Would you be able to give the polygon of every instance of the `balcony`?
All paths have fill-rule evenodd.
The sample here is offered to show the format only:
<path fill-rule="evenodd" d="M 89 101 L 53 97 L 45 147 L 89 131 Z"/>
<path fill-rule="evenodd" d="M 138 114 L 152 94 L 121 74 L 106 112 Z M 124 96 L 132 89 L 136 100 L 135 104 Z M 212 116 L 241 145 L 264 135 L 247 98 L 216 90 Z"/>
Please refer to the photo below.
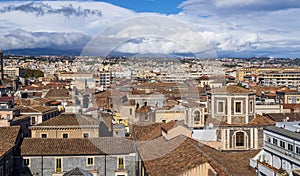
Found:
<path fill-rule="evenodd" d="M 273 150 L 274 151 L 279 153 L 280 154 L 285 154 L 287 158 L 292 159 L 290 160 L 295 160 L 295 159 L 299 161 L 300 159 L 300 155 L 297 154 L 293 152 L 286 149 L 282 148 L 278 146 L 265 141 L 264 146 L 265 144 L 266 149 L 268 149 L 268 148 Z"/>
<path fill-rule="evenodd" d="M 282 169 L 277 169 L 274 167 L 265 162 L 257 161 L 257 169 L 259 172 L 269 176 L 269 175 L 272 176 L 284 176 L 288 175 L 286 171 Z"/>

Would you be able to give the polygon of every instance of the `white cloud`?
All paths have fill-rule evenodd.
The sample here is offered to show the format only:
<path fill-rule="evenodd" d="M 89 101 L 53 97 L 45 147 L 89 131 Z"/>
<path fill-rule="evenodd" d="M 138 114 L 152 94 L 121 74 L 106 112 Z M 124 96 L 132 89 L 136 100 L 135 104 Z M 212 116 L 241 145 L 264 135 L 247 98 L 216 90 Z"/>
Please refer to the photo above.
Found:
<path fill-rule="evenodd" d="M 20 29 L 17 29 L 6 33 L 2 36 L 0 36 L 2 42 L 0 44 L 0 48 L 5 49 L 13 49 L 36 48 L 56 48 L 71 49 L 75 49 L 82 48 L 90 39 L 90 37 L 82 33 L 61 33 L 39 32 L 31 32 Z"/>
<path fill-rule="evenodd" d="M 219 53 L 236 54 L 268 55 L 268 52 L 274 56 L 284 54 L 288 56 L 297 54 L 300 49 L 300 18 L 300 1 L 294 0 L 277 0 L 271 1 L 251 0 L 247 1 L 239 0 L 214 0 L 210 1 L 200 0 L 187 0 L 178 6 L 183 10 L 178 14 L 169 15 L 168 21 L 165 15 L 150 13 L 138 13 L 106 3 L 100 2 L 54 1 L 30 2 L 26 1 L 14 2 L 0 2 L 0 48 L 5 49 L 65 46 L 63 47 L 75 48 L 82 46 L 93 36 L 101 36 L 99 39 L 104 51 L 110 51 L 114 49 L 121 52 L 159 52 L 163 53 L 188 51 L 197 52 L 205 51 L 204 43 L 210 43 L 213 50 Z M 148 16 L 155 16 L 155 20 L 151 21 L 140 20 Z M 175 21 L 181 21 L 174 27 Z"/>

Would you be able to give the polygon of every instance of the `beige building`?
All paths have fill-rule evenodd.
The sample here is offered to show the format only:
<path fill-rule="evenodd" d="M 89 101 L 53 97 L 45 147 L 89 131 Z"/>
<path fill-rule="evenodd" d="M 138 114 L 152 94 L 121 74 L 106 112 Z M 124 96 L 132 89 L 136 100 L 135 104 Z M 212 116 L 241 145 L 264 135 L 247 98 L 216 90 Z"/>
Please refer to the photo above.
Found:
<path fill-rule="evenodd" d="M 155 122 L 162 122 L 167 123 L 171 121 L 184 121 L 185 117 L 185 110 L 174 107 L 175 108 L 169 109 L 159 109 L 155 111 Z"/>
<path fill-rule="evenodd" d="M 48 120 L 44 122 L 31 127 L 30 126 L 32 137 L 33 138 L 86 138 L 99 137 L 99 126 L 100 122 L 97 120 L 93 118 L 80 115 L 72 114 L 62 114 L 54 118 Z"/>
<path fill-rule="evenodd" d="M 144 175 L 153 176 L 178 175 L 187 176 L 201 175 L 205 176 L 230 175 L 255 175 L 255 170 L 248 167 L 249 159 L 257 154 L 259 151 L 245 151 L 238 153 L 236 152 L 224 153 L 207 146 L 189 137 L 192 132 L 185 127 L 173 121 L 166 123 L 157 123 L 150 125 L 136 125 L 133 127 L 134 131 L 134 136 L 142 162 L 141 164 L 142 168 L 137 175 L 146 176 Z M 190 131 L 188 136 L 186 131 Z M 187 130 L 182 130 L 184 128 Z"/>
<path fill-rule="evenodd" d="M 255 92 L 251 92 L 244 88 L 237 86 L 227 86 L 215 89 L 214 89 L 208 93 L 208 111 L 209 115 L 207 120 L 206 118 L 206 124 L 211 128 L 216 130 L 216 139 L 219 144 L 218 148 L 222 150 L 242 150 L 257 149 L 262 148 L 263 134 L 263 127 L 275 124 L 272 120 L 266 117 L 258 116 L 256 118 L 255 109 Z"/>
<path fill-rule="evenodd" d="M 30 116 L 30 125 L 35 125 L 47 120 L 56 116 L 60 113 L 57 107 L 39 106 L 22 106 L 24 107 L 20 107 L 20 113 L 21 115 Z"/>

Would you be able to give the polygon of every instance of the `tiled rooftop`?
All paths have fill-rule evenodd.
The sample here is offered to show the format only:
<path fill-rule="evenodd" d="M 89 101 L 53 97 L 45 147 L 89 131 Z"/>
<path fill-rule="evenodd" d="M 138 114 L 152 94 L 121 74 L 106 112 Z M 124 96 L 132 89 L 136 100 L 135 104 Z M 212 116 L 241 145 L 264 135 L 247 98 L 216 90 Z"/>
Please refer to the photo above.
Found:
<path fill-rule="evenodd" d="M 88 139 L 84 138 L 70 138 L 66 139 L 58 138 L 54 139 L 50 138 L 42 139 L 44 138 L 25 138 L 21 146 L 21 155 L 26 156 L 41 156 L 41 155 L 45 156 L 74 155 L 91 155 L 114 154 L 122 154 L 135 153 L 133 141 L 123 138 L 104 137 L 102 138 L 92 138 Z"/>
<path fill-rule="evenodd" d="M 300 121 L 300 113 L 268 113 L 267 116 L 268 116 L 273 120 L 277 122 L 282 122 L 286 120 L 288 116 L 289 121 Z"/>
<path fill-rule="evenodd" d="M 34 126 L 31 128 L 38 127 L 42 127 L 49 126 L 47 127 L 56 126 L 79 126 L 86 125 L 97 126 L 99 125 L 99 121 L 93 118 L 75 114 L 62 114 L 60 115 L 55 117 Z"/>
<path fill-rule="evenodd" d="M 20 107 L 21 114 L 22 113 L 44 113 L 55 110 L 58 108 L 45 106 L 39 105 L 37 106 L 26 106 L 26 107 L 24 106 Z"/>
<path fill-rule="evenodd" d="M 251 91 L 249 91 L 249 90 L 242 87 L 233 85 L 228 85 L 230 86 L 226 86 L 213 89 L 209 92 L 214 93 L 251 93 Z"/>
<path fill-rule="evenodd" d="M 19 133 L 20 127 L 18 126 L 14 126 L 12 127 L 0 127 L 0 141 L 9 142 L 7 143 L 15 144 L 16 142 L 17 137 Z"/>
<path fill-rule="evenodd" d="M 207 146 L 192 139 L 181 135 L 168 141 L 161 137 L 154 140 L 139 143 L 138 148 L 145 165 L 147 173 L 151 176 L 162 176 L 167 174 L 169 176 L 176 175 L 176 176 L 200 165 L 205 163 L 209 163 L 218 175 L 255 175 L 255 169 L 249 170 L 249 159 L 257 154 L 260 151 L 235 152 L 227 153 L 223 153 Z"/>
<path fill-rule="evenodd" d="M 229 124 L 225 122 L 221 121 L 217 120 L 219 119 L 214 119 L 209 116 L 206 119 L 205 124 L 208 125 L 211 123 L 215 126 L 231 127 L 232 126 L 247 126 L 251 127 L 264 126 L 270 126 L 275 125 L 275 121 L 269 117 L 267 116 L 263 116 L 256 114 L 256 118 L 255 118 L 248 123 L 242 124 Z"/>
<path fill-rule="evenodd" d="M 167 123 L 162 123 L 144 124 L 137 124 L 133 125 L 133 134 L 136 140 L 141 141 L 147 141 L 155 139 L 161 136 L 162 136 L 162 131 L 163 129 L 166 133 L 177 125 L 181 125 L 180 122 L 171 121 Z"/>
<path fill-rule="evenodd" d="M 16 127 L 0 127 L 0 157 L 7 152 L 12 148 L 14 147 L 17 141 L 17 138 L 19 134 L 20 128 L 19 126 L 14 126 Z"/>
<path fill-rule="evenodd" d="M 50 89 L 46 95 L 45 98 L 54 99 L 52 100 L 61 99 L 66 99 L 71 98 L 71 96 L 69 92 L 69 90 L 65 89 Z"/>

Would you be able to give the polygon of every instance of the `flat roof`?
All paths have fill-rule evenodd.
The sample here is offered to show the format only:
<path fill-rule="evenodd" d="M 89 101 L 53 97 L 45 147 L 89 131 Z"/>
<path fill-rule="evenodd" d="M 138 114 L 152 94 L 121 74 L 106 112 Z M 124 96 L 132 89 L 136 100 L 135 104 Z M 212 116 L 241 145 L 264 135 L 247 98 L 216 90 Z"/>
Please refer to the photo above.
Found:
<path fill-rule="evenodd" d="M 287 129 L 274 126 L 267 126 L 269 127 L 265 127 L 264 130 L 265 130 L 281 135 L 286 137 L 291 138 L 295 140 L 300 141 L 300 134 L 299 132 L 295 132 L 288 130 Z"/>

